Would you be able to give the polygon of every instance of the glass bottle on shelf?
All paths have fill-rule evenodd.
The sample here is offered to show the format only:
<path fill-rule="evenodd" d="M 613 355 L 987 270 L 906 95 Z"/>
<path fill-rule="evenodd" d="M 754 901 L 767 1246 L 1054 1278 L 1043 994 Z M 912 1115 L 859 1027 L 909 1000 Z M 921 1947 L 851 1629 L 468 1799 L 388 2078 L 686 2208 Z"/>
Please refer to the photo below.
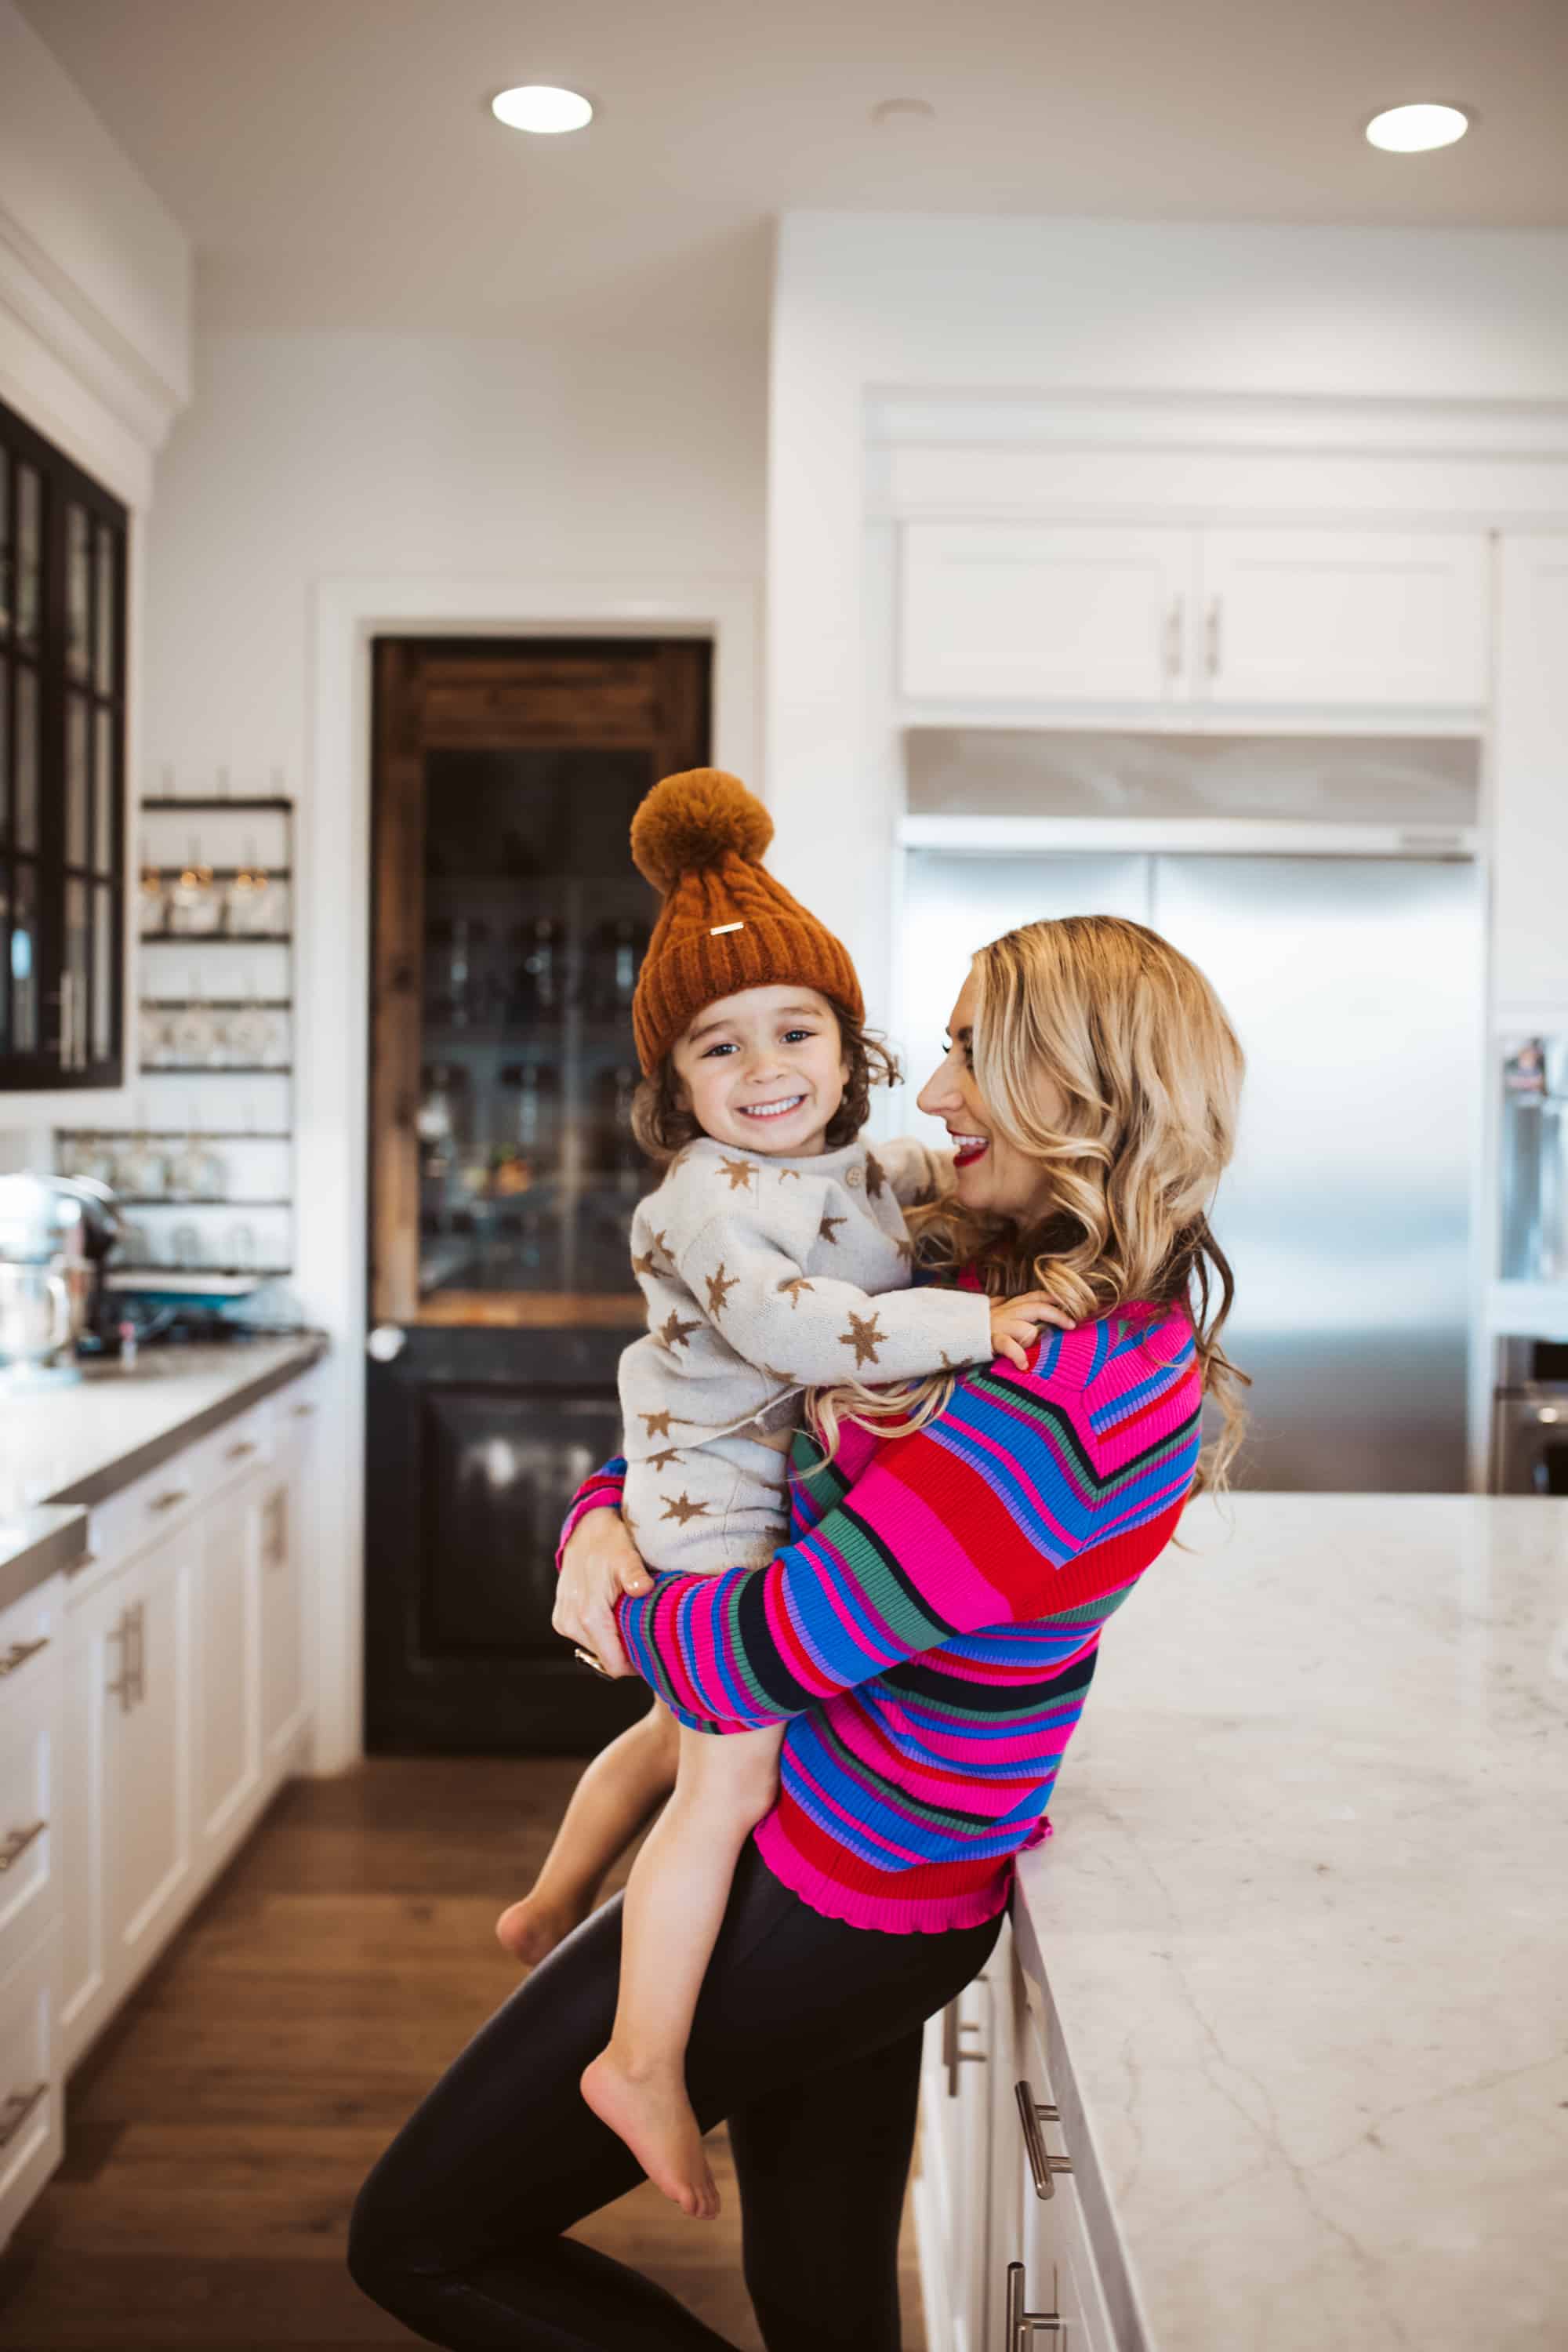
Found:
<path fill-rule="evenodd" d="M 168 929 L 186 936 L 210 936 L 219 931 L 223 918 L 223 902 L 216 887 L 213 868 L 201 861 L 199 840 L 193 839 L 189 844 L 186 862 L 173 884 L 168 896 Z"/>
<path fill-rule="evenodd" d="M 443 1182 L 449 1173 L 457 1152 L 468 1142 L 470 1108 L 465 1072 L 448 1064 L 433 1064 L 422 1072 L 422 1097 L 415 1121 L 419 1140 L 422 1178 Z"/>
<path fill-rule="evenodd" d="M 142 866 L 137 915 L 139 934 L 143 937 L 159 934 L 167 928 L 164 876 L 156 865 L 146 863 Z"/>
<path fill-rule="evenodd" d="M 563 963 L 561 925 L 550 915 L 542 915 L 518 926 L 513 937 L 519 958 L 515 977 L 511 1017 L 518 1021 L 542 1020 L 552 1014 L 560 1003 Z"/>
<path fill-rule="evenodd" d="M 610 1020 L 628 1015 L 635 992 L 637 972 L 650 936 L 647 924 L 629 915 L 605 919 L 595 932 L 589 961 L 588 1009 L 595 1017 Z"/>
<path fill-rule="evenodd" d="M 635 1190 L 646 1161 L 633 1132 L 632 1118 L 638 1073 L 629 1062 L 602 1072 L 595 1087 L 599 1109 L 596 1160 L 599 1167 L 616 1177 L 618 1190 Z"/>

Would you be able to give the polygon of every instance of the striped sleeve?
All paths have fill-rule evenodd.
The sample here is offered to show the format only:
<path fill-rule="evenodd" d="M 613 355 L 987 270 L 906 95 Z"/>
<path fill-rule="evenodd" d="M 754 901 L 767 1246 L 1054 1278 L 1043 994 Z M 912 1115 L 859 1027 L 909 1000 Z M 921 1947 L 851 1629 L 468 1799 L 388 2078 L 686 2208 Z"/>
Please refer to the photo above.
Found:
<path fill-rule="evenodd" d="M 706 1576 L 659 1575 L 650 1594 L 621 1599 L 616 1616 L 627 1658 L 683 1722 L 717 1732 L 751 1728 L 795 1716 L 958 1636 L 1008 1623 L 1047 1622 L 1133 1581 L 1173 1534 L 1196 1465 L 1199 1396 L 1195 1377 L 1164 1381 L 1160 1412 L 1121 1423 L 1121 1443 L 1100 1445 L 1083 1397 L 998 1367 L 962 1382 L 946 1413 L 918 1434 L 882 1445 L 869 1466 L 809 1530 L 762 1566 Z"/>
<path fill-rule="evenodd" d="M 592 1473 L 574 1495 L 562 1528 L 555 1556 L 558 1573 L 566 1543 L 583 1517 L 594 1508 L 606 1507 L 620 1510 L 627 1466 L 625 1457 L 614 1457 L 601 1468 Z"/>

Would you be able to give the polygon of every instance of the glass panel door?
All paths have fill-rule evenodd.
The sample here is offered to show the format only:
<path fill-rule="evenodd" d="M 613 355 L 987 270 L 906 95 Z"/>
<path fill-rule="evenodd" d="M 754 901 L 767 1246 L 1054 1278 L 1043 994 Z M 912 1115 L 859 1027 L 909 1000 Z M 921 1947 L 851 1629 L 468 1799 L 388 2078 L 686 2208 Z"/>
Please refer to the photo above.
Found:
<path fill-rule="evenodd" d="M 628 749 L 434 750 L 426 758 L 424 845 L 424 959 L 419 1056 L 419 1298 L 439 1314 L 443 1297 L 530 1292 L 559 1297 L 626 1292 L 631 1208 L 651 1175 L 630 1134 L 630 1108 L 638 1073 L 630 1022 L 631 995 L 657 905 L 625 851 L 632 813 L 655 779 L 650 753 Z"/>

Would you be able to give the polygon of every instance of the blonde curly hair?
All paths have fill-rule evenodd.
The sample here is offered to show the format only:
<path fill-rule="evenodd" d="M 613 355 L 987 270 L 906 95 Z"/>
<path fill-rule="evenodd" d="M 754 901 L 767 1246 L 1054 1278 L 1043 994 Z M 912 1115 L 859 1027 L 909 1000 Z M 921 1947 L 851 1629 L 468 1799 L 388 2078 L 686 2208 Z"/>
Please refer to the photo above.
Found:
<path fill-rule="evenodd" d="M 1101 1318 L 1126 1302 L 1185 1303 L 1192 1316 L 1204 1391 L 1218 1408 L 1219 1430 L 1201 1459 L 1195 1490 L 1222 1490 L 1247 1423 L 1237 1390 L 1248 1380 L 1226 1356 L 1220 1339 L 1235 1290 L 1231 1270 L 1206 1222 L 1215 1189 L 1233 1151 L 1244 1055 L 1213 987 L 1192 962 L 1151 929 L 1121 918 L 1091 915 L 1028 924 L 984 946 L 973 959 L 976 1003 L 972 1055 L 976 1082 L 996 1132 L 1049 1172 L 1049 1206 L 1030 1227 L 966 1211 L 952 1194 L 910 1214 L 922 1265 L 939 1268 L 971 1265 L 991 1297 L 1041 1290 L 1078 1323 Z M 947 1407 L 957 1374 L 871 1389 L 851 1381 L 810 1394 L 807 1421 L 831 1459 L 847 1420 L 887 1436 L 910 1433 Z M 1047 1080 L 1067 1105 L 1058 1126 L 1039 1113 Z"/>

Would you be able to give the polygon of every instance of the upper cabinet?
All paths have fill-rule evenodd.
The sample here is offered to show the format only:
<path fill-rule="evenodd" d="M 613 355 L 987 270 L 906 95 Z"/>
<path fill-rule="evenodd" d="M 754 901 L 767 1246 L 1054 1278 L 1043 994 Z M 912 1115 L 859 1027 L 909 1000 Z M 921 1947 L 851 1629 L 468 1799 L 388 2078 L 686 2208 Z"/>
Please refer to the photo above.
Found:
<path fill-rule="evenodd" d="M 1475 711 L 1489 700 L 1489 548 L 1485 535 L 1265 529 L 1238 530 L 914 523 L 905 528 L 901 583 L 900 688 L 911 700 L 1016 700 L 1037 705 L 1372 710 Z"/>
<path fill-rule="evenodd" d="M 122 1075 L 126 509 L 9 411 L 0 406 L 0 1091 L 117 1086 Z"/>
<path fill-rule="evenodd" d="M 902 582 L 902 690 L 910 697 L 1153 704 L 1186 696 L 1182 617 L 1195 588 L 1194 533 L 1173 529 L 913 524 L 906 530 Z"/>

